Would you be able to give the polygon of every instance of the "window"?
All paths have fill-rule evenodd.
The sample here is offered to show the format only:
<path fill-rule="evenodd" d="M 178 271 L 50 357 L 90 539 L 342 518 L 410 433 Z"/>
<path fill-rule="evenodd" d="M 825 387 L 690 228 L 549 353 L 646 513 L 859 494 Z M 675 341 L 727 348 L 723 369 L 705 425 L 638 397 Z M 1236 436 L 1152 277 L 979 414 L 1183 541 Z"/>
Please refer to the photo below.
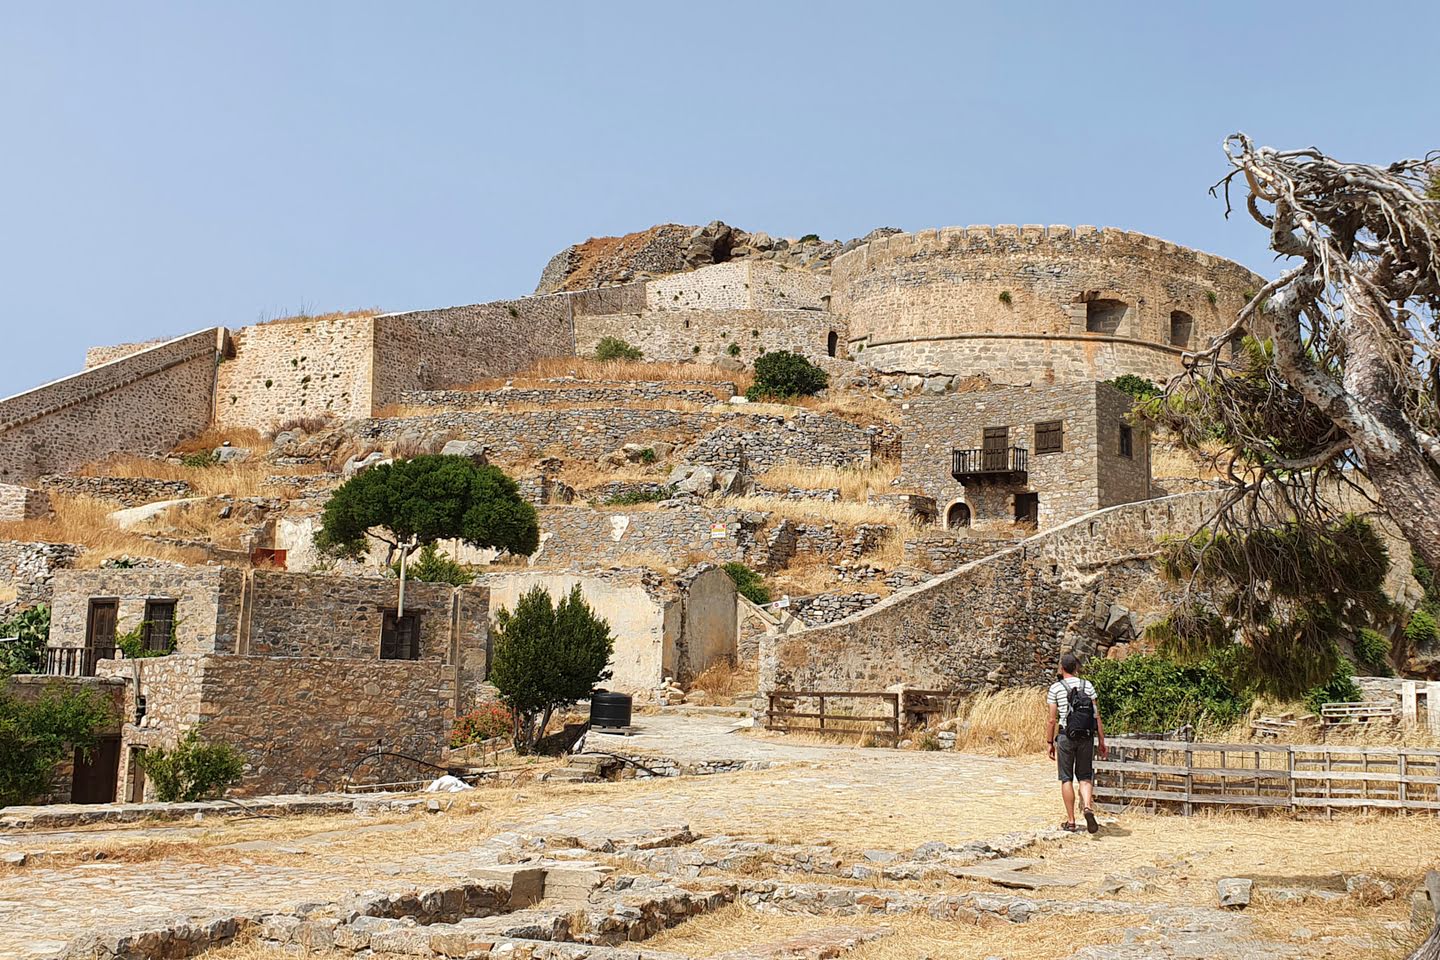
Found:
<path fill-rule="evenodd" d="M 1086 302 L 1086 331 L 1112 335 L 1116 335 L 1129 307 L 1124 301 L 1112 299 L 1094 299 Z"/>
<path fill-rule="evenodd" d="M 1120 456 L 1128 458 L 1133 458 L 1133 430 L 1131 426 L 1127 425 L 1121 425 L 1119 436 L 1119 452 Z"/>
<path fill-rule="evenodd" d="M 1004 471 L 1007 465 L 1008 427 L 984 427 L 982 445 L 982 471 Z"/>
<path fill-rule="evenodd" d="M 838 334 L 833 330 L 828 333 L 827 340 L 827 352 L 828 356 L 833 357 L 837 356 L 838 342 Z"/>
<path fill-rule="evenodd" d="M 947 510 L 946 521 L 946 529 L 959 529 L 969 527 L 971 523 L 971 512 L 969 506 L 962 502 L 956 502 Z"/>
<path fill-rule="evenodd" d="M 1038 523 L 1038 514 L 1039 498 L 1038 493 L 1017 493 L 1014 498 L 1015 512 L 1015 522 L 1020 523 Z"/>
<path fill-rule="evenodd" d="M 382 629 L 380 648 L 380 658 L 394 660 L 419 660 L 419 613 L 409 612 L 400 617 L 394 609 L 383 611 Z"/>
<path fill-rule="evenodd" d="M 146 600 L 141 640 L 146 651 L 166 653 L 173 652 L 175 645 L 176 611 L 177 602 L 173 600 Z"/>
<path fill-rule="evenodd" d="M 1035 453 L 1040 454 L 1063 452 L 1063 421 L 1051 421 L 1035 424 Z"/>
<path fill-rule="evenodd" d="M 1187 313 L 1177 310 L 1170 313 L 1170 330 L 1169 341 L 1172 346 L 1184 348 L 1188 347 L 1193 330 L 1193 318 Z"/>

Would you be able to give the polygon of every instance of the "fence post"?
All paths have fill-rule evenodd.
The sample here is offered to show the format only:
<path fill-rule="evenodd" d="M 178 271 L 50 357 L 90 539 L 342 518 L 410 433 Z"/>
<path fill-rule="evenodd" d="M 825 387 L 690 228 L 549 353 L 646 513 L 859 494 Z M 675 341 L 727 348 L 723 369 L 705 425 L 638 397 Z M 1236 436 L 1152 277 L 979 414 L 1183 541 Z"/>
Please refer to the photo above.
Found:
<path fill-rule="evenodd" d="M 1192 800 L 1194 777 L 1193 771 L 1194 761 L 1194 751 L 1191 745 L 1192 741 L 1186 741 L 1185 756 L 1185 765 L 1186 769 L 1185 780 L 1185 797 L 1183 805 L 1183 814 L 1187 817 L 1193 815 L 1193 804 Z"/>
<path fill-rule="evenodd" d="M 826 699 L 824 694 L 818 695 L 819 707 L 819 730 L 823 732 L 825 729 L 825 703 Z"/>

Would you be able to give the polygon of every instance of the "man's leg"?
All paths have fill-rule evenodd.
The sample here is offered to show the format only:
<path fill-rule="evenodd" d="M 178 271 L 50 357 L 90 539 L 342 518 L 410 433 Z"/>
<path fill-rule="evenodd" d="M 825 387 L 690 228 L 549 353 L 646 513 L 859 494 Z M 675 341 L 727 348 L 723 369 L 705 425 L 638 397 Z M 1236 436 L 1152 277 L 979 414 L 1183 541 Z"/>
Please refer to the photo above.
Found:
<path fill-rule="evenodd" d="M 1075 753 L 1075 767 L 1074 774 L 1077 784 L 1088 832 L 1093 833 L 1098 832 L 1098 823 L 1093 812 L 1094 769 L 1093 765 L 1094 745 L 1093 740 L 1087 740 L 1077 745 Z"/>
<path fill-rule="evenodd" d="M 1075 824 L 1075 818 L 1075 760 L 1074 745 L 1065 735 L 1057 736 L 1056 743 L 1058 774 L 1061 781 L 1061 791 L 1066 813 L 1065 824 Z"/>
<path fill-rule="evenodd" d="M 1062 796 L 1066 812 L 1066 818 L 1065 823 L 1070 824 L 1075 823 L 1075 791 L 1073 781 L 1067 780 L 1062 783 L 1061 788 Z"/>

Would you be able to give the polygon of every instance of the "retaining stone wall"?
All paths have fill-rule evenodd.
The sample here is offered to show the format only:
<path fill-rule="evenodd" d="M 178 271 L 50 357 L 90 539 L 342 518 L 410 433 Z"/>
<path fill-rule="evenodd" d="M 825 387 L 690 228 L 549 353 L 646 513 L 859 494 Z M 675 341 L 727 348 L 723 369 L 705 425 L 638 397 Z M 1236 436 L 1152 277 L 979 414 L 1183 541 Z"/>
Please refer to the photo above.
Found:
<path fill-rule="evenodd" d="M 1055 659 L 1065 648 L 1094 653 L 1107 642 L 1102 632 L 1111 604 L 1148 592 L 1163 597 L 1164 589 L 1149 561 L 1105 562 L 1137 551 L 1161 536 L 1193 533 L 1216 501 L 1211 494 L 1191 494 L 1110 508 L 1070 522 L 916 587 L 898 592 L 866 612 L 825 627 L 761 639 L 761 689 L 880 690 L 898 682 L 929 689 L 977 690 L 988 685 L 1039 684 L 1053 676 Z"/>
<path fill-rule="evenodd" d="M 191 495 L 192 487 L 186 481 L 135 477 L 80 476 L 60 474 L 39 477 L 39 485 L 49 492 L 70 496 L 88 497 L 114 503 L 124 507 L 131 507 L 159 501 L 184 498 Z"/>
<path fill-rule="evenodd" d="M 786 349 L 816 359 L 827 357 L 829 333 L 836 333 L 837 351 L 844 351 L 846 328 L 835 315 L 823 310 L 770 310 L 738 309 L 730 310 L 652 310 L 644 312 L 576 317 L 576 353 L 592 356 L 601 338 L 613 336 L 641 349 L 646 360 L 680 362 L 732 356 L 729 349 L 732 344 L 739 348 L 738 359 L 750 366 L 761 353 Z"/>
<path fill-rule="evenodd" d="M 6 540 L 0 540 L 0 583 L 11 586 L 16 592 L 15 607 L 26 608 L 39 603 L 50 603 L 53 592 L 53 579 L 56 572 L 70 566 L 84 549 L 76 545 Z"/>
<path fill-rule="evenodd" d="M 830 277 L 805 270 L 789 270 L 773 264 L 738 261 L 730 261 L 656 279 L 646 282 L 646 309 L 653 311 L 734 310 L 825 310 L 830 291 Z"/>
<path fill-rule="evenodd" d="M 205 429 L 210 424 L 219 329 L 207 329 L 0 400 L 0 482 L 23 483 L 45 474 L 65 472 L 117 453 L 144 454 L 168 452 L 179 440 Z"/>
<path fill-rule="evenodd" d="M 372 380 L 371 355 L 376 318 L 361 316 L 321 320 L 303 319 L 279 321 L 245 327 L 232 335 L 233 357 L 219 365 L 216 388 L 216 417 L 218 425 L 267 429 L 288 418 L 329 413 L 344 417 L 369 415 L 371 408 Z"/>
<path fill-rule="evenodd" d="M 558 384 L 552 388 L 511 388 L 481 391 L 412 391 L 401 395 L 405 404 L 465 409 L 533 404 L 556 405 L 601 404 L 611 405 L 643 402 L 680 402 L 711 404 L 734 395 L 733 384 L 722 387 L 710 384 L 695 387 L 661 382 L 637 382 L 628 384 L 602 385 L 577 384 L 573 386 Z"/>
<path fill-rule="evenodd" d="M 1178 369 L 1179 351 L 1171 343 L 1171 313 L 1181 310 L 1193 319 L 1192 349 L 1224 329 L 1250 293 L 1263 286 L 1263 279 L 1237 264 L 1140 234 L 1112 229 L 1000 225 L 922 231 L 874 240 L 838 258 L 834 263 L 832 309 L 847 320 L 851 339 L 866 341 L 859 359 L 880 369 L 906 372 L 987 373 L 997 382 L 1020 383 L 1053 379 L 1104 379 L 1128 372 L 1162 379 Z M 1110 333 L 1087 333 L 1085 298 L 1121 300 L 1128 306 Z"/>
<path fill-rule="evenodd" d="M 50 511 L 50 498 L 46 492 L 29 487 L 9 484 L 0 484 L 0 522 L 17 522 L 45 517 Z"/>
<path fill-rule="evenodd" d="M 695 507 L 626 511 L 623 507 L 608 510 L 583 507 L 546 506 L 539 509 L 542 541 L 540 550 L 531 558 L 534 566 L 586 568 L 613 565 L 632 565 L 650 561 L 683 568 L 700 559 L 720 563 L 738 560 L 761 566 L 768 553 L 760 533 L 767 515 L 731 510 L 717 510 Z M 712 537 L 712 527 L 724 524 L 724 538 Z"/>

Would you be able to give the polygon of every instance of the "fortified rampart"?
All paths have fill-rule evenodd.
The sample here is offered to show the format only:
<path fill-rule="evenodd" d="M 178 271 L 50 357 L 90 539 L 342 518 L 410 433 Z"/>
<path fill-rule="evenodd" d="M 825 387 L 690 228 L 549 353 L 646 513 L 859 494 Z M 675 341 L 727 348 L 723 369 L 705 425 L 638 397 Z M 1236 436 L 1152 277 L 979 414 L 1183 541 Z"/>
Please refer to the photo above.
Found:
<path fill-rule="evenodd" d="M 1214 493 L 1197 493 L 1112 507 L 1083 516 L 912 588 L 901 590 L 863 613 L 827 626 L 761 638 L 761 690 L 882 690 L 898 682 L 925 689 L 973 691 L 991 685 L 1039 684 L 1052 677 L 1059 653 L 1072 648 L 1092 654 L 1105 642 L 1118 602 L 1161 589 L 1151 561 L 1133 556 L 1152 549 L 1157 537 L 1194 533 L 1217 501 Z"/>
<path fill-rule="evenodd" d="M 1003 225 L 959 227 L 898 234 L 869 242 L 837 258 L 832 269 L 832 309 L 848 327 L 852 355 L 883 372 L 986 374 L 996 383 L 1017 384 L 1055 380 L 1102 380 L 1130 372 L 1161 382 L 1178 370 L 1179 357 L 1222 331 L 1264 279 L 1237 264 L 1135 232 L 1080 226 Z"/>
<path fill-rule="evenodd" d="M 64 472 L 117 453 L 156 454 L 170 451 L 181 439 L 205 429 L 211 423 L 218 348 L 224 338 L 224 330 L 214 327 L 149 347 L 0 401 L 0 482 L 22 483 L 50 473 Z"/>

